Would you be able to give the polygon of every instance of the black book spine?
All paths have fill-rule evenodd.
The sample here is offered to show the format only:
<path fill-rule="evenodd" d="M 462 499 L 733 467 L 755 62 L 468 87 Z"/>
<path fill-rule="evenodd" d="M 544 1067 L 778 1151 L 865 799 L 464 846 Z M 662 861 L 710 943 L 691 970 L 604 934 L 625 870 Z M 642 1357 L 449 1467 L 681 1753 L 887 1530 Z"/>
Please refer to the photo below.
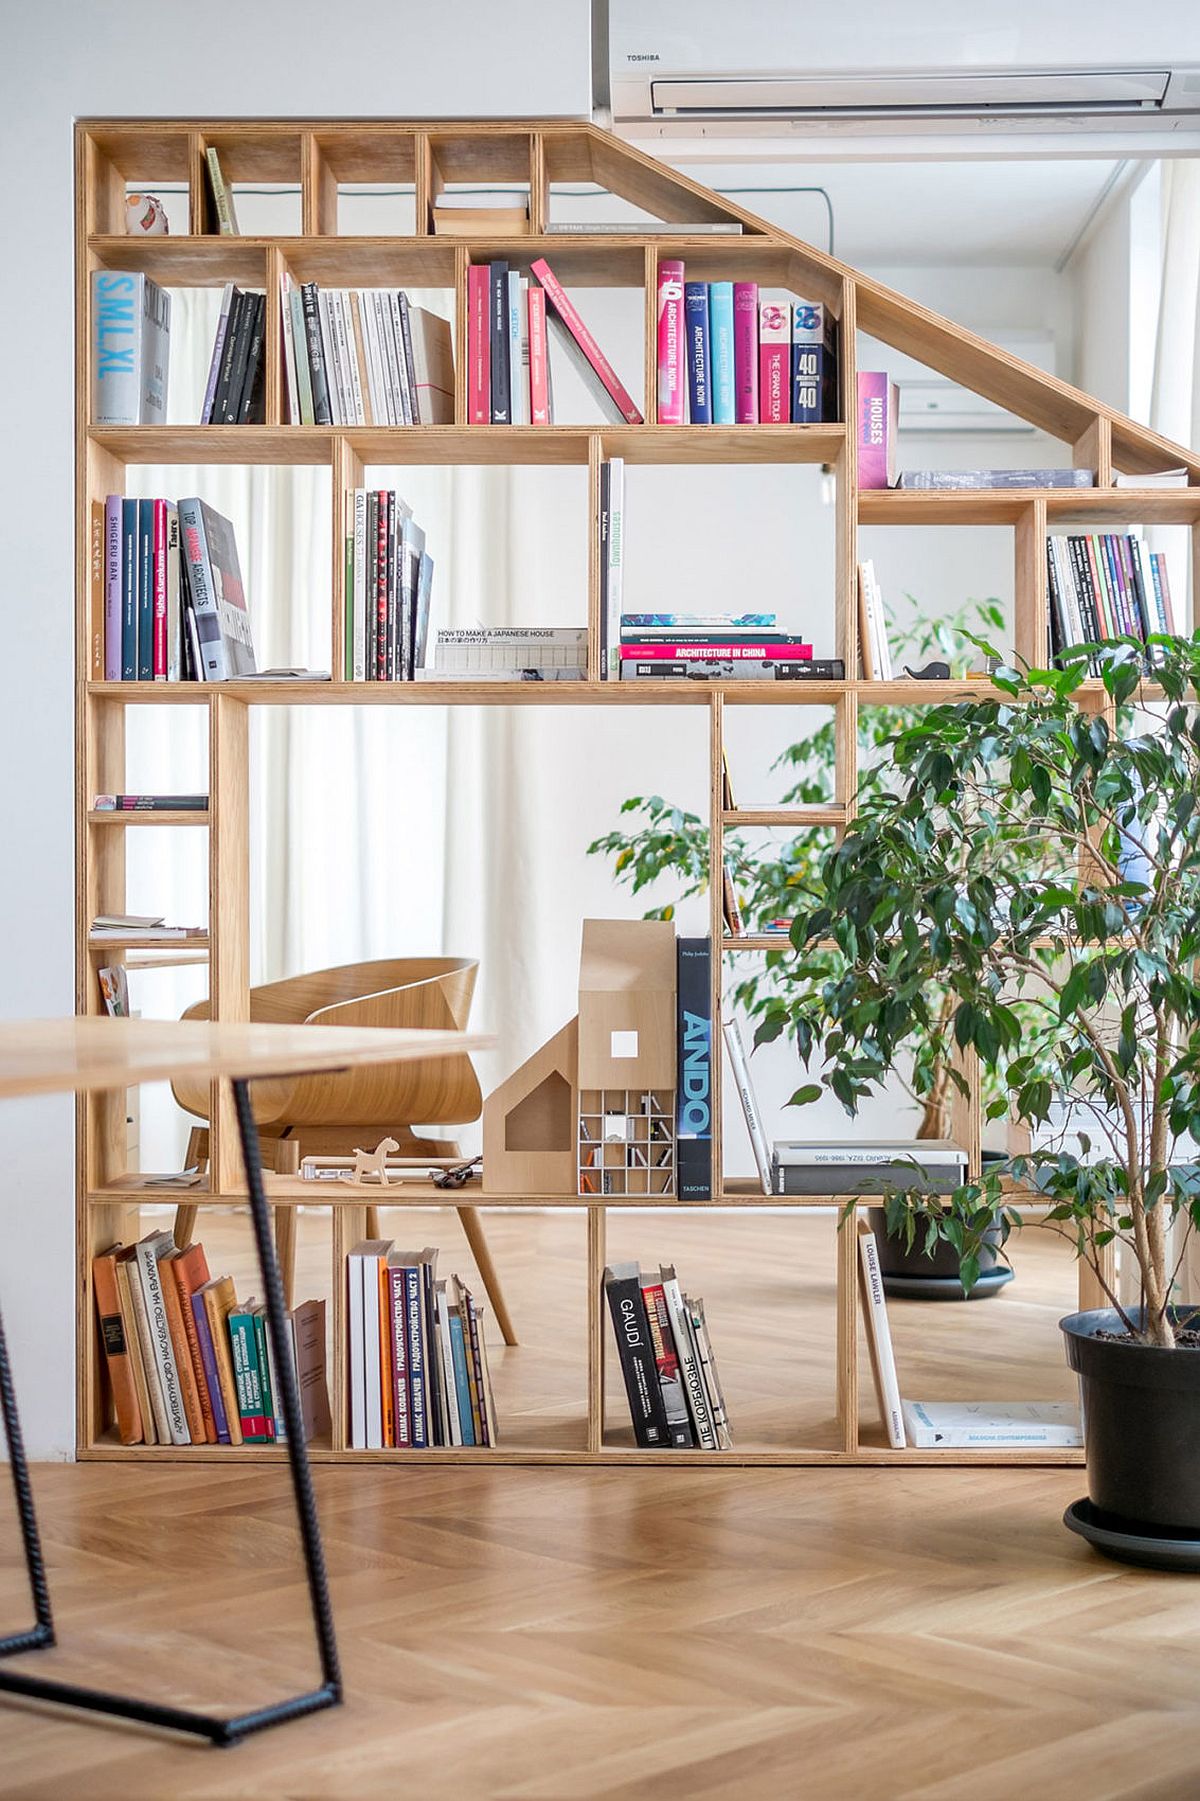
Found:
<path fill-rule="evenodd" d="M 223 423 L 238 424 L 243 391 L 245 386 L 251 341 L 257 310 L 257 296 L 251 292 L 243 295 L 232 346 L 228 388 Z"/>
<path fill-rule="evenodd" d="M 1084 642 L 1094 642 L 1099 636 L 1094 590 L 1091 577 L 1091 568 L 1085 544 L 1081 536 L 1071 535 L 1068 540 L 1072 571 L 1084 634 Z"/>
<path fill-rule="evenodd" d="M 317 425 L 326 425 L 332 422 L 327 378 L 321 338 L 317 283 L 304 283 L 301 288 L 301 294 L 313 399 L 314 420 Z"/>
<path fill-rule="evenodd" d="M 231 298 L 211 414 L 211 423 L 216 424 L 228 423 L 231 416 L 229 410 L 230 385 L 237 331 L 250 297 L 235 287 Z"/>
<path fill-rule="evenodd" d="M 261 409 L 264 385 L 264 348 L 266 313 L 266 294 L 253 296 L 254 310 L 251 322 L 246 371 L 237 416 L 237 423 L 247 423 L 256 418 L 256 408 Z"/>
<path fill-rule="evenodd" d="M 1049 604 L 1049 654 L 1052 665 L 1059 662 L 1065 641 L 1063 602 L 1059 590 L 1057 570 L 1051 539 L 1047 537 L 1046 544 L 1047 576 Z"/>
<path fill-rule="evenodd" d="M 430 1398 L 430 1418 L 427 1425 L 430 1444 L 443 1446 L 447 1443 L 442 1423 L 441 1396 L 441 1359 L 439 1337 L 437 1330 L 433 1266 L 424 1260 L 420 1266 L 421 1273 L 425 1343 L 425 1366 L 428 1377 Z"/>
<path fill-rule="evenodd" d="M 409 300 L 406 293 L 398 291 L 398 309 L 401 327 L 400 338 L 400 348 L 403 359 L 402 375 L 407 387 L 411 417 L 414 425 L 421 423 L 416 368 L 412 341 Z"/>
<path fill-rule="evenodd" d="M 490 360 L 491 382 L 491 423 L 511 423 L 509 348 L 510 344 L 509 329 L 508 265 L 506 261 L 490 263 Z"/>
<path fill-rule="evenodd" d="M 676 1191 L 679 1198 L 710 1198 L 712 1187 L 712 1005 L 710 978 L 710 940 L 706 938 L 679 938 L 677 949 L 677 994 Z"/>
<path fill-rule="evenodd" d="M 1134 552 L 1130 536 L 1126 535 L 1116 540 L 1126 576 L 1126 581 L 1136 606 L 1138 633 L 1144 643 L 1148 635 L 1155 629 L 1152 604 L 1143 589 L 1139 561 Z"/>
<path fill-rule="evenodd" d="M 193 625 L 190 589 L 188 577 L 187 558 L 181 554 L 178 560 L 179 574 L 179 586 L 180 680 L 195 681 L 199 679 L 199 673 L 193 657 Z"/>
<path fill-rule="evenodd" d="M 640 1282 L 636 1273 L 619 1276 L 606 1269 L 604 1280 L 636 1442 L 642 1448 L 669 1447 L 671 1440 Z"/>

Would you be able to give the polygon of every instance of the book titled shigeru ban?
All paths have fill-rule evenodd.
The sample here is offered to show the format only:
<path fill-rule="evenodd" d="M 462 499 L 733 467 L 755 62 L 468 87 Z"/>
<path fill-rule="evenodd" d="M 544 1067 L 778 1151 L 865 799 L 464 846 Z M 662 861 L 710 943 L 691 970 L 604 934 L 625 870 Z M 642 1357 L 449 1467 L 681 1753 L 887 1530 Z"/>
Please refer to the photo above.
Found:
<path fill-rule="evenodd" d="M 92 423 L 99 426 L 166 423 L 171 299 L 148 275 L 98 269 L 92 273 L 89 357 Z"/>

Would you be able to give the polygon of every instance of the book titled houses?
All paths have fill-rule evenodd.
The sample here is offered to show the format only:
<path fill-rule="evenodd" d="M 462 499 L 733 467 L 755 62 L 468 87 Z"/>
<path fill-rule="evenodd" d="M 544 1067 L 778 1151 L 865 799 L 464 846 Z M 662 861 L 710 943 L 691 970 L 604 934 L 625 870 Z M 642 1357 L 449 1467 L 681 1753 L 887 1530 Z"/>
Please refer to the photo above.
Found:
<path fill-rule="evenodd" d="M 884 371 L 860 371 L 857 376 L 858 448 L 858 486 L 862 489 L 884 489 L 896 484 L 896 444 L 898 409 L 898 389 Z"/>

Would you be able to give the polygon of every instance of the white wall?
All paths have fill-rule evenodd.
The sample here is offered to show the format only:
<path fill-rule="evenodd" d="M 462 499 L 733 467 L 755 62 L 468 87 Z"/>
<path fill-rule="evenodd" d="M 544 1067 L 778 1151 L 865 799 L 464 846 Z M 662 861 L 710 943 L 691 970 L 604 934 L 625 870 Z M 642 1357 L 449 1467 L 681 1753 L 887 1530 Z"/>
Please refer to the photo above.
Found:
<path fill-rule="evenodd" d="M 9 345 L 1 477 L 5 499 L 0 571 L 7 648 L 0 672 L 0 758 L 6 773 L 4 823 L 9 865 L 4 891 L 6 973 L 0 1007 L 5 1018 L 69 1014 L 73 1008 L 72 691 L 72 413 L 73 117 L 90 115 L 243 116 L 582 114 L 590 108 L 588 7 L 583 0 L 445 5 L 341 0 L 332 32 L 328 7 L 305 0 L 212 1 L 202 10 L 127 0 L 105 20 L 84 0 L 53 2 L 8 18 L 0 78 L 4 122 L 0 166 L 10 225 L 21 244 L 22 281 L 4 283 L 4 342 Z M 73 1291 L 72 1114 L 67 1102 L 5 1103 L 0 1224 L 6 1251 L 0 1285 L 30 1448 L 37 1457 L 69 1455 L 73 1444 Z"/>

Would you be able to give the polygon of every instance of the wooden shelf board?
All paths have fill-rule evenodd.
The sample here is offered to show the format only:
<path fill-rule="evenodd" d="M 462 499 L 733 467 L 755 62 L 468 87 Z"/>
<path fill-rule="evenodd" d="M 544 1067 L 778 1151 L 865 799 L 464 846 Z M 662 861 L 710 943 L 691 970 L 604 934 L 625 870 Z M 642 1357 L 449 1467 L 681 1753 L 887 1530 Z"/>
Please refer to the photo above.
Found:
<path fill-rule="evenodd" d="M 909 706 L 1001 697 L 986 680 L 952 681 L 835 682 L 697 681 L 669 680 L 641 682 L 500 683 L 440 682 L 411 683 L 268 681 L 214 683 L 88 682 L 88 696 L 117 704 L 206 704 L 213 695 L 229 696 L 250 705 L 550 705 L 554 706 L 707 705 L 715 693 L 731 706 L 832 705 L 853 694 L 865 705 Z M 1100 681 L 1087 680 L 1078 691 L 1082 698 L 1102 696 Z M 1147 685 L 1142 697 L 1153 698 L 1157 692 Z"/>
<path fill-rule="evenodd" d="M 449 1208 L 466 1205 L 483 1209 L 582 1209 L 592 1206 L 620 1209 L 648 1208 L 679 1211 L 703 1211 L 718 1208 L 829 1208 L 843 1205 L 846 1196 L 764 1195 L 753 1178 L 732 1178 L 709 1200 L 680 1200 L 674 1195 L 491 1194 L 474 1182 L 461 1189 L 440 1189 L 425 1183 L 407 1183 L 390 1186 L 385 1200 L 377 1187 L 357 1187 L 344 1183 L 304 1181 L 294 1176 L 277 1176 L 268 1171 L 265 1178 L 268 1197 L 272 1204 L 321 1207 L 378 1206 L 392 1207 Z M 218 1194 L 206 1187 L 189 1189 L 146 1189 L 143 1179 L 131 1173 L 85 1195 L 89 1206 L 132 1204 L 151 1198 L 173 1197 L 216 1207 L 247 1206 L 249 1196 L 243 1188 L 227 1186 Z"/>
<path fill-rule="evenodd" d="M 867 1445 L 855 1451 L 804 1448 L 734 1449 L 728 1452 L 610 1447 L 595 1451 L 571 1448 L 528 1448 L 502 1443 L 496 1447 L 456 1447 L 398 1451 L 335 1450 L 327 1446 L 309 1446 L 312 1462 L 386 1463 L 408 1466 L 440 1464 L 486 1465 L 673 1466 L 697 1468 L 792 1467 L 829 1466 L 858 1467 L 893 1465 L 940 1466 L 1079 1467 L 1085 1459 L 1081 1449 L 1037 1448 L 940 1450 L 895 1450 Z M 79 1459 L 89 1461 L 219 1462 L 228 1459 L 281 1459 L 287 1454 L 284 1446 L 126 1446 L 106 1439 L 80 1446 Z"/>
<path fill-rule="evenodd" d="M 94 956 L 116 951 L 143 950 L 169 953 L 175 957 L 184 949 L 195 951 L 208 951 L 210 947 L 209 936 L 205 934 L 184 939 L 165 940 L 135 933 L 126 935 L 97 939 L 88 934 L 88 949 Z"/>
<path fill-rule="evenodd" d="M 845 806 L 837 802 L 823 805 L 780 807 L 739 808 L 725 811 L 721 817 L 725 826 L 836 826 L 845 822 L 847 814 Z"/>
<path fill-rule="evenodd" d="M 119 461 L 134 464 L 159 465 L 165 464 L 320 465 L 331 462 L 334 433 L 327 427 L 247 425 L 156 425 L 91 427 L 89 437 L 96 446 Z"/>
<path fill-rule="evenodd" d="M 1045 501 L 1048 518 L 1056 524 L 1078 518 L 1087 530 L 1131 522 L 1194 523 L 1200 520 L 1200 486 L 1179 490 L 1077 489 L 862 490 L 858 497 L 858 518 L 860 525 L 1012 525 L 1038 501 Z"/>
<path fill-rule="evenodd" d="M 211 823 L 208 810 L 122 810 L 89 810 L 86 814 L 87 823 L 92 826 L 207 826 Z"/>

